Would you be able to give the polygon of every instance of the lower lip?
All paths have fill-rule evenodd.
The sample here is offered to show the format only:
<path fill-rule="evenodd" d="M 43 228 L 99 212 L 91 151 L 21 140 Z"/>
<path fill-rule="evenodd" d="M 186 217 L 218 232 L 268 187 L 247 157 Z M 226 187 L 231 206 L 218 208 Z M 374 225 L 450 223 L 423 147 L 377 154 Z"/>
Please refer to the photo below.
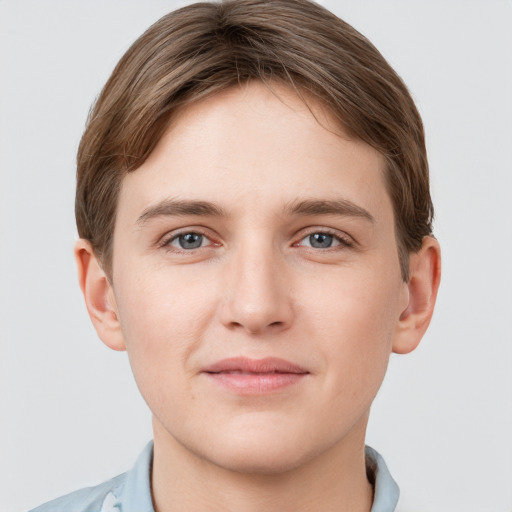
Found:
<path fill-rule="evenodd" d="M 301 381 L 308 373 L 277 373 L 255 374 L 243 374 L 221 373 L 206 373 L 207 376 L 220 385 L 236 393 L 246 395 L 254 395 L 270 393 L 281 390 L 294 385 Z"/>

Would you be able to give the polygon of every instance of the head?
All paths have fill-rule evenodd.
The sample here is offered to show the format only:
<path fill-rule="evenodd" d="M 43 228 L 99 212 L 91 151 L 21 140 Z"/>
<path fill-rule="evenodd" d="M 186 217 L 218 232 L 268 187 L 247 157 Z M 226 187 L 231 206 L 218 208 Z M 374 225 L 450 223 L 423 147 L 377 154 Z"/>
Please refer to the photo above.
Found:
<path fill-rule="evenodd" d="M 154 416 L 155 439 L 176 451 L 182 450 L 238 472 L 283 472 L 328 453 L 350 452 L 353 446 L 362 446 L 369 408 L 385 373 L 390 352 L 409 352 L 417 346 L 430 321 L 439 281 L 439 248 L 431 233 L 432 210 L 421 120 L 404 84 L 365 37 L 321 7 L 304 0 L 284 1 L 238 0 L 233 2 L 196 4 L 171 13 L 152 26 L 124 55 L 94 106 L 79 150 L 76 212 L 81 239 L 76 250 L 80 280 L 93 323 L 103 341 L 114 350 L 127 350 L 137 383 Z"/>
<path fill-rule="evenodd" d="M 119 62 L 92 110 L 78 153 L 76 216 L 79 236 L 90 241 L 107 274 L 112 275 L 112 243 L 119 191 L 123 177 L 141 166 L 156 146 L 177 110 L 200 99 L 251 80 L 284 84 L 295 90 L 305 103 L 314 100 L 323 103 L 347 133 L 376 149 L 384 157 L 386 186 L 393 204 L 397 243 L 403 279 L 408 280 L 408 254 L 418 251 L 425 236 L 432 234 L 433 207 L 429 191 L 428 166 L 421 118 L 405 85 L 373 45 L 353 28 L 322 7 L 307 0 L 282 1 L 243 0 L 218 3 L 198 3 L 173 12 L 159 20 L 138 39 Z"/>

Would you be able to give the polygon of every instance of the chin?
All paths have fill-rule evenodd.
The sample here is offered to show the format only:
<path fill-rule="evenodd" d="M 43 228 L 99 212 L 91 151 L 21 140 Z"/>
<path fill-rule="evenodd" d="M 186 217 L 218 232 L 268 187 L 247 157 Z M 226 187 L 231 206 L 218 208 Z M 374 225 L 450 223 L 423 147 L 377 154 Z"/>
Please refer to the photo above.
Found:
<path fill-rule="evenodd" d="M 242 474 L 274 475 L 281 474 L 292 471 L 305 463 L 311 457 L 291 447 L 287 449 L 282 446 L 276 449 L 267 445 L 255 448 L 239 446 L 237 450 L 232 448 L 222 453 L 216 453 L 211 455 L 211 461 L 218 466 L 230 471 Z"/>
<path fill-rule="evenodd" d="M 245 431 L 241 434 L 232 433 L 218 438 L 203 451 L 202 456 L 208 459 L 216 465 L 225 469 L 239 473 L 247 474 L 275 475 L 294 470 L 313 458 L 326 448 L 318 443 L 310 445 L 307 441 L 307 437 L 298 432 L 285 432 L 276 428 L 269 428 L 266 432 L 264 429 Z"/>

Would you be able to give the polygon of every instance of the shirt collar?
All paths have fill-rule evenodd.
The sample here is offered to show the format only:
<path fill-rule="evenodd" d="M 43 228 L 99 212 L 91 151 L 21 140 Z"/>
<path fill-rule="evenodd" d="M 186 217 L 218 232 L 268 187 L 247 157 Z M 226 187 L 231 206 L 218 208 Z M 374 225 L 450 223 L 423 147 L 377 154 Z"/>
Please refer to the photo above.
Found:
<path fill-rule="evenodd" d="M 151 471 L 153 455 L 153 442 L 149 442 L 138 458 L 134 466 L 128 473 L 120 499 L 121 505 L 122 512 L 154 512 L 151 494 Z M 392 477 L 382 457 L 373 449 L 367 446 L 365 451 L 366 457 L 367 472 L 374 486 L 374 501 L 370 512 L 394 512 L 399 496 L 399 489 Z"/>
<path fill-rule="evenodd" d="M 374 499 L 371 512 L 394 512 L 399 498 L 399 490 L 398 486 L 392 477 L 381 455 L 369 446 L 366 446 L 366 463 L 368 475 L 374 486 Z"/>
<path fill-rule="evenodd" d="M 151 472 L 153 456 L 153 442 L 151 441 L 146 446 L 143 451 L 139 456 L 134 466 L 128 473 L 120 499 L 121 505 L 120 510 L 123 512 L 155 512 L 152 501 L 151 490 Z"/>

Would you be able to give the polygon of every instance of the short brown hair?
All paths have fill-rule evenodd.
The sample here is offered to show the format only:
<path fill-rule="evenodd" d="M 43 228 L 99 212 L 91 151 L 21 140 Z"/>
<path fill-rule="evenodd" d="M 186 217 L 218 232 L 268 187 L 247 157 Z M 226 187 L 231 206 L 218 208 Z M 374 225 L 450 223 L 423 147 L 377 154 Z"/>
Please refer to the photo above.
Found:
<path fill-rule="evenodd" d="M 374 46 L 352 27 L 321 6 L 308 0 L 228 0 L 223 2 L 199 2 L 174 11 L 157 21 L 135 42 L 118 63 L 94 105 L 79 147 L 77 165 L 76 217 L 79 236 L 89 240 L 107 275 L 112 276 L 112 243 L 118 196 L 123 175 L 138 168 L 146 160 L 165 131 L 175 110 L 198 99 L 249 80 L 276 81 L 289 85 L 302 95 L 316 98 L 323 102 L 349 133 L 373 147 L 387 159 L 386 183 L 393 204 L 397 240 L 402 276 L 407 282 L 409 253 L 418 251 L 425 236 L 432 233 L 433 206 L 430 198 L 428 169 L 422 121 L 406 86 Z"/>

